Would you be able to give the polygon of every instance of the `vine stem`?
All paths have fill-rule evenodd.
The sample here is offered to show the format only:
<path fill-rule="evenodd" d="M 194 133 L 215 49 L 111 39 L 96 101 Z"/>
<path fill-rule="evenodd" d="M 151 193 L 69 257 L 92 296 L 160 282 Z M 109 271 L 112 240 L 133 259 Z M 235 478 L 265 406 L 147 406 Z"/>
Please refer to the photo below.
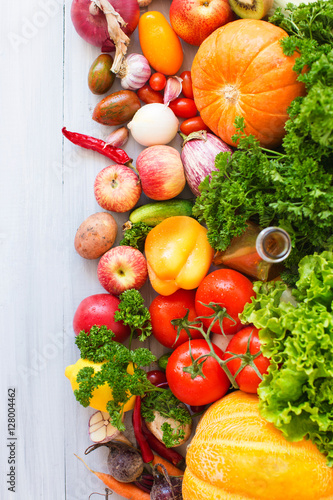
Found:
<path fill-rule="evenodd" d="M 214 358 L 227 376 L 231 384 L 234 389 L 240 389 L 235 379 L 245 366 L 251 366 L 262 381 L 262 376 L 254 362 L 254 359 L 261 355 L 261 350 L 252 355 L 250 351 L 250 344 L 253 331 L 250 335 L 247 344 L 247 351 L 243 354 L 236 354 L 228 351 L 226 352 L 232 356 L 223 361 L 215 352 L 210 336 L 214 324 L 218 321 L 224 336 L 225 335 L 222 326 L 223 318 L 226 317 L 233 319 L 227 314 L 225 309 L 218 304 L 215 303 L 203 304 L 204 306 L 213 308 L 214 314 L 210 316 L 202 316 L 196 319 L 208 318 L 212 320 L 206 332 L 204 330 L 202 321 L 198 326 L 198 322 L 190 322 L 188 319 L 188 309 L 183 319 L 181 320 L 172 320 L 171 323 L 175 326 L 181 324 L 182 326 L 187 332 L 190 338 L 189 345 L 189 351 L 192 363 L 191 365 L 183 368 L 183 371 L 189 373 L 193 379 L 197 376 L 201 376 L 205 378 L 202 365 L 209 357 Z M 191 338 L 189 334 L 189 328 L 197 330 L 207 342 L 210 352 L 202 355 L 195 359 L 193 357 L 191 347 Z M 231 361 L 237 359 L 241 359 L 241 364 L 235 375 L 232 375 L 227 365 Z"/>

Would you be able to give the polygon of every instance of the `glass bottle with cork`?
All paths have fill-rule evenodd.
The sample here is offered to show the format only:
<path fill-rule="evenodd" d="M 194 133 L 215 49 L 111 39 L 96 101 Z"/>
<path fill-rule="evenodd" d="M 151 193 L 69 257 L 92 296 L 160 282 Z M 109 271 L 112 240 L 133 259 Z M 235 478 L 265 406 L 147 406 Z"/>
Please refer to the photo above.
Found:
<path fill-rule="evenodd" d="M 241 272 L 249 276 L 263 281 L 267 281 L 276 278 L 284 268 L 282 263 L 289 255 L 291 250 L 291 240 L 289 235 L 284 229 L 273 226 L 262 229 L 251 222 L 248 222 L 248 228 L 242 235 L 233 238 L 227 249 L 223 252 L 219 251 L 215 254 L 213 263 L 216 265 L 224 265 Z"/>

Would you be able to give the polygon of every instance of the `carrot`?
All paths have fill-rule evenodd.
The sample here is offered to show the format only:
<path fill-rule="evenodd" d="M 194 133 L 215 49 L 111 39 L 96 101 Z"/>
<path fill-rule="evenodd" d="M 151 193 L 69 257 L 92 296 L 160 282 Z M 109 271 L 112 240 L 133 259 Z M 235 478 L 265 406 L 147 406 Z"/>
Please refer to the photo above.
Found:
<path fill-rule="evenodd" d="M 166 469 L 169 475 L 174 476 L 179 476 L 184 474 L 184 471 L 183 471 L 176 467 L 172 464 L 158 455 L 154 454 L 154 458 L 152 462 L 153 465 L 158 464 L 163 464 Z"/>
<path fill-rule="evenodd" d="M 120 495 L 129 500 L 150 500 L 150 494 L 143 491 L 132 483 L 124 483 L 120 482 L 115 479 L 109 474 L 104 473 L 95 471 L 89 468 L 87 464 L 79 456 L 75 455 L 78 459 L 82 461 L 85 466 L 102 481 L 109 488 L 115 493 Z"/>

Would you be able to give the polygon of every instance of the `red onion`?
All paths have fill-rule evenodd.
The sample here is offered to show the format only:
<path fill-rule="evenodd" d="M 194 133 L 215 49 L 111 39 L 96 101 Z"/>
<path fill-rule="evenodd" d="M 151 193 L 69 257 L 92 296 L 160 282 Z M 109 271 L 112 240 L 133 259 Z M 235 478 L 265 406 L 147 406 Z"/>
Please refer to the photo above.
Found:
<path fill-rule="evenodd" d="M 139 20 L 140 12 L 139 6 L 137 0 L 96 0 L 96 3 L 92 0 L 73 0 L 71 8 L 71 16 L 73 24 L 78 34 L 89 43 L 101 48 L 102 52 L 111 52 L 115 50 L 115 44 L 128 46 L 129 38 L 137 26 Z M 117 15 L 111 21 L 112 26 L 108 27 L 107 16 L 111 17 L 113 15 L 108 13 L 108 9 L 115 10 Z M 110 37 L 110 30 L 116 34 Z M 117 24 L 123 29 L 117 30 Z M 119 39 L 123 36 L 123 41 Z M 119 34 L 121 31 L 123 35 Z"/>
<path fill-rule="evenodd" d="M 187 137 L 182 134 L 180 134 L 184 139 L 181 155 L 187 182 L 192 192 L 197 196 L 200 194 L 198 187 L 205 177 L 210 174 L 213 170 L 217 170 L 215 166 L 215 158 L 218 153 L 223 152 L 229 152 L 232 154 L 233 150 L 219 138 L 212 134 L 204 131 L 190 133 Z"/>

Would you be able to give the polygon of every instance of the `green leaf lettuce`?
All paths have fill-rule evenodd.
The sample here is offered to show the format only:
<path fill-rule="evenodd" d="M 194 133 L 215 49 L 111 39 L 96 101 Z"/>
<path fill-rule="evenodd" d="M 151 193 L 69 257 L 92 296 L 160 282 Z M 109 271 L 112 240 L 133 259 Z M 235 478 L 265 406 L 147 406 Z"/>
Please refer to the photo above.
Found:
<path fill-rule="evenodd" d="M 333 252 L 323 252 L 302 258 L 299 267 L 300 278 L 293 294 L 297 301 L 288 299 L 287 286 L 281 282 L 271 283 L 255 282 L 256 297 L 245 308 L 241 318 L 243 322 L 253 323 L 259 329 L 263 354 L 269 358 L 271 362 L 269 369 L 258 389 L 260 401 L 259 408 L 262 416 L 281 430 L 289 441 L 298 441 L 304 438 L 309 439 L 327 456 L 329 465 L 333 467 L 333 317 L 332 310 L 333 288 Z"/>

